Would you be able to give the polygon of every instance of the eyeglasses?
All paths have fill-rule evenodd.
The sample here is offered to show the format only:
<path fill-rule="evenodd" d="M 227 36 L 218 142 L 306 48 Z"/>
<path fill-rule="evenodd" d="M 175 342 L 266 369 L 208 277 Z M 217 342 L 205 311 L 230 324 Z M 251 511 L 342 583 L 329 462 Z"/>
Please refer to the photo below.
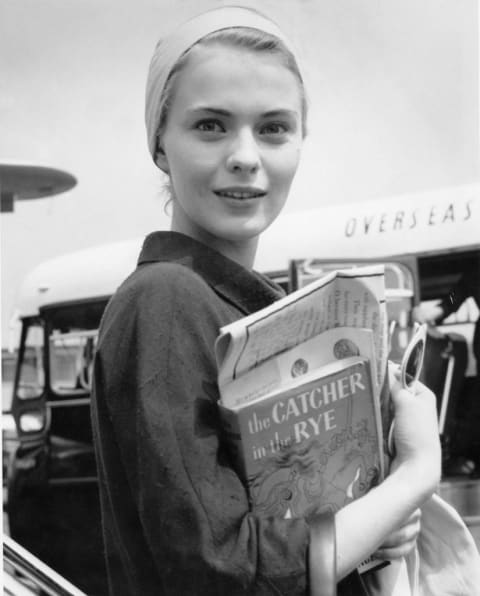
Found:
<path fill-rule="evenodd" d="M 427 325 L 415 323 L 414 332 L 403 355 L 400 366 L 400 381 L 403 388 L 413 392 L 416 384 L 420 376 L 423 364 L 426 344 L 427 329 Z M 387 443 L 389 454 L 393 457 L 395 453 L 395 449 L 393 436 L 394 432 L 394 420 L 392 420 L 388 434 Z"/>
<path fill-rule="evenodd" d="M 400 367 L 400 379 L 403 389 L 413 390 L 416 383 L 420 376 L 423 364 L 426 343 L 427 325 L 416 323 L 413 335 L 403 355 Z"/>

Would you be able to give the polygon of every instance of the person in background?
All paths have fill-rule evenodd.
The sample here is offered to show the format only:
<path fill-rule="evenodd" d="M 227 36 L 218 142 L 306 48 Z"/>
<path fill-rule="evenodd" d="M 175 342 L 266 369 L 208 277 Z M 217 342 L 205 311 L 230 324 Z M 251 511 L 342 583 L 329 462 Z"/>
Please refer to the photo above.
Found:
<path fill-rule="evenodd" d="M 454 418 L 451 422 L 451 436 L 445 438 L 444 451 L 444 474 L 449 476 L 456 475 L 470 475 L 477 478 L 480 473 L 480 440 L 478 434 L 478 429 L 480 422 L 480 316 L 476 319 L 472 341 L 472 349 L 476 370 L 475 378 L 471 380 L 471 387 L 467 398 L 458 403 L 454 403 L 450 415 Z M 427 323 L 434 326 L 440 324 L 449 316 L 457 311 L 468 298 L 472 298 L 480 310 L 480 252 L 476 258 L 463 264 L 463 270 L 459 279 L 450 289 L 444 298 L 436 302 L 428 302 L 422 303 L 414 308 L 412 314 L 414 320 L 420 323 Z"/>
<path fill-rule="evenodd" d="M 457 311 L 466 300 L 471 297 L 475 301 L 477 308 L 480 308 L 480 253 L 476 259 L 469 263 L 469 266 L 465 268 L 456 284 L 451 288 L 443 299 L 435 303 L 429 302 L 423 303 L 415 307 L 413 311 L 413 316 L 414 320 L 420 323 L 427 323 L 432 325 L 436 325 L 440 323 L 453 313 Z M 476 321 L 472 344 L 476 367 L 477 377 L 480 373 L 480 316 Z"/>
<path fill-rule="evenodd" d="M 153 55 L 147 82 L 146 119 L 149 149 L 156 165 L 169 176 L 172 207 L 171 232 L 154 232 L 145 239 L 137 267 L 112 298 L 102 319 L 94 368 L 92 418 L 98 469 L 106 557 L 111 596 L 280 595 L 331 594 L 328 581 L 339 582 L 338 594 L 359 596 L 364 592 L 356 567 L 371 553 L 390 561 L 413 550 L 420 527 L 419 507 L 434 491 L 440 478 L 440 451 L 433 394 L 419 383 L 414 393 L 402 388 L 392 370 L 389 379 L 396 414 L 395 437 L 397 453 L 387 480 L 334 515 L 314 513 L 308 519 L 263 518 L 250 509 L 247 489 L 232 465 L 227 445 L 223 442 L 217 404 L 219 397 L 214 346 L 220 327 L 268 305 L 283 295 L 281 289 L 253 269 L 259 237 L 281 212 L 297 168 L 306 131 L 307 105 L 303 77 L 291 43 L 273 21 L 251 9 L 224 6 L 196 16 L 160 40 Z"/>

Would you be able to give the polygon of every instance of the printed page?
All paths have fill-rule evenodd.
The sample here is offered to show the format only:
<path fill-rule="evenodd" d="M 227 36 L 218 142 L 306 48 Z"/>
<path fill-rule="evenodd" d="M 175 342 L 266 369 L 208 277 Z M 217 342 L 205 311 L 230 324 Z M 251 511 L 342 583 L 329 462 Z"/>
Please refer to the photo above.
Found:
<path fill-rule="evenodd" d="M 312 373 L 317 369 L 330 363 L 352 356 L 361 356 L 367 358 L 372 365 L 372 377 L 375 378 L 375 354 L 372 331 L 368 329 L 345 327 L 338 327 L 326 331 L 292 348 L 273 357 L 220 387 L 221 402 L 224 407 L 233 409 L 255 400 L 279 388 L 295 381 L 301 382 L 305 375 Z"/>
<path fill-rule="evenodd" d="M 377 385 L 382 385 L 386 368 L 387 350 L 387 325 L 383 266 L 372 266 L 332 272 L 256 313 L 222 328 L 215 347 L 219 369 L 219 385 L 223 386 L 272 357 L 296 346 L 329 329 L 345 326 L 370 329 L 373 333 L 377 376 Z"/>

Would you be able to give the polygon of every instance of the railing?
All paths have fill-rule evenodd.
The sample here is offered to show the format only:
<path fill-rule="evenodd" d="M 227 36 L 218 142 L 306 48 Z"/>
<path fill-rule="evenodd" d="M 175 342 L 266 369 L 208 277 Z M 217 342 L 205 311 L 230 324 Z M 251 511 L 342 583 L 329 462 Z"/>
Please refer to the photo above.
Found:
<path fill-rule="evenodd" d="M 86 596 L 85 593 L 77 588 L 9 537 L 3 534 L 3 547 L 4 565 L 10 566 L 20 577 L 22 576 L 37 587 L 50 596 Z"/>

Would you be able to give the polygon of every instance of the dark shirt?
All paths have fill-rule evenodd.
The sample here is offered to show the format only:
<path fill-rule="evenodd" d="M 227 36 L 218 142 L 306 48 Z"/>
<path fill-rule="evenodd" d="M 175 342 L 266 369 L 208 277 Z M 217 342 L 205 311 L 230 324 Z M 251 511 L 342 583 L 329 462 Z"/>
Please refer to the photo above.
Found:
<path fill-rule="evenodd" d="M 309 536 L 308 527 L 304 519 L 260 518 L 250 511 L 245 487 L 232 466 L 228 450 L 221 440 L 214 346 L 220 327 L 267 305 L 281 296 L 281 290 L 262 276 L 244 268 L 211 249 L 179 233 L 157 232 L 146 238 L 136 271 L 122 284 L 107 307 L 101 325 L 94 377 L 92 416 L 98 468 L 106 556 L 111 596 L 254 595 L 305 595 L 307 587 L 306 561 Z"/>
<path fill-rule="evenodd" d="M 259 275 L 250 272 L 212 250 L 184 236 L 172 233 L 156 233 L 146 238 L 137 269 L 120 288 L 108 306 L 102 322 L 95 371 L 93 417 L 98 457 L 106 552 L 112 595 L 131 594 L 142 596 L 164 594 L 275 594 L 275 585 L 285 594 L 303 594 L 308 530 L 303 520 L 262 520 L 249 513 L 246 491 L 230 464 L 229 457 L 219 437 L 214 343 L 220 327 L 269 304 L 279 296 L 279 291 Z"/>

